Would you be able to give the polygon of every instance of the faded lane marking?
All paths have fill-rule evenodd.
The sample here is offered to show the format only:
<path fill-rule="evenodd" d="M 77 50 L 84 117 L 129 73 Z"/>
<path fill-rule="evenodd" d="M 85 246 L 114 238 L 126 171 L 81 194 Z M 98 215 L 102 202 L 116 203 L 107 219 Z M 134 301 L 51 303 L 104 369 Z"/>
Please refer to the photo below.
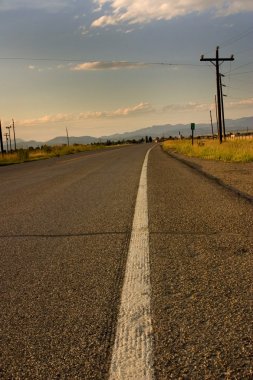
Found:
<path fill-rule="evenodd" d="M 142 169 L 136 203 L 131 236 L 125 275 L 121 298 L 121 302 L 117 326 L 115 341 L 113 349 L 109 380 L 153 380 L 153 337 L 151 321 L 150 304 L 151 293 L 150 278 L 149 247 L 148 212 L 147 187 L 147 170 L 148 158 L 151 148 L 146 154 Z"/>

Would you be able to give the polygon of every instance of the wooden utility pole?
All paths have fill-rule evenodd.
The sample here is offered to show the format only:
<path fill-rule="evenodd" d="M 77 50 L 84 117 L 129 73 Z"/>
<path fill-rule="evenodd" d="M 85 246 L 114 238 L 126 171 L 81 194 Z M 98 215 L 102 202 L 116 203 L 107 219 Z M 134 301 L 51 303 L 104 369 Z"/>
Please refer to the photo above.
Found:
<path fill-rule="evenodd" d="M 9 148 L 8 139 L 8 133 L 5 133 L 4 135 L 6 138 L 6 148 L 7 154 L 9 152 Z"/>
<path fill-rule="evenodd" d="M 68 147 L 69 145 L 69 140 L 68 129 L 66 128 L 67 142 Z"/>
<path fill-rule="evenodd" d="M 11 138 L 10 132 L 11 126 L 6 126 L 6 130 L 7 129 L 9 130 L 9 134 L 10 148 L 10 152 L 12 152 Z"/>
<path fill-rule="evenodd" d="M 210 116 L 211 126 L 212 138 L 214 139 L 213 125 L 212 118 L 212 113 L 210 109 Z"/>
<path fill-rule="evenodd" d="M 13 130 L 14 140 L 15 152 L 17 150 L 16 146 L 16 142 L 15 129 L 14 119 L 12 119 L 12 124 Z"/>
<path fill-rule="evenodd" d="M 221 77 L 225 75 L 221 74 L 220 75 L 220 84 L 221 100 L 221 104 L 222 114 L 222 118 L 223 134 L 224 140 L 226 140 L 226 136 L 225 123 L 224 108 L 223 97 L 227 95 L 224 95 L 223 92 L 223 88 L 221 87 L 226 86 L 222 84 Z"/>
<path fill-rule="evenodd" d="M 215 96 L 215 102 L 216 116 L 217 131 L 218 138 L 219 136 L 220 131 L 219 131 L 218 116 L 217 103 L 216 94 Z"/>
<path fill-rule="evenodd" d="M 1 123 L 1 119 L 0 121 L 0 142 L 2 157 L 4 154 L 3 141 L 2 130 Z"/>
<path fill-rule="evenodd" d="M 214 58 L 204 58 L 204 55 L 202 55 L 200 61 L 208 61 L 212 63 L 216 68 L 216 75 L 217 95 L 217 101 L 218 113 L 218 117 L 219 135 L 220 143 L 222 143 L 222 119 L 221 100 L 220 81 L 220 74 L 219 70 L 220 62 L 222 63 L 225 61 L 234 61 L 234 57 L 232 54 L 230 58 L 220 58 L 219 55 L 219 45 L 216 49 L 216 57 Z"/>

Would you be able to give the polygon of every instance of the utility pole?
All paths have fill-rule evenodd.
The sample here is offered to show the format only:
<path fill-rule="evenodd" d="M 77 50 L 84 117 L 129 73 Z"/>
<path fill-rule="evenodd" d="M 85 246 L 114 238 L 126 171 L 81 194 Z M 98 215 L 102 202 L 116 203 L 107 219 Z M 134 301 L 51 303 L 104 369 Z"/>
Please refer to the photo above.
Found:
<path fill-rule="evenodd" d="M 14 119 L 12 119 L 12 125 L 13 131 L 14 139 L 15 153 L 17 149 L 16 147 L 16 143 L 15 128 Z"/>
<path fill-rule="evenodd" d="M 5 133 L 4 135 L 6 138 L 6 148 L 8 154 L 9 151 L 8 138 L 8 133 Z"/>
<path fill-rule="evenodd" d="M 220 84 L 221 98 L 221 102 L 222 114 L 222 118 L 223 132 L 223 136 L 225 141 L 226 139 L 225 122 L 224 112 L 224 108 L 223 97 L 227 95 L 223 94 L 223 90 L 222 87 L 226 87 L 223 83 L 222 85 L 221 77 L 225 77 L 224 76 L 223 74 L 220 74 Z"/>
<path fill-rule="evenodd" d="M 216 116 L 217 131 L 217 135 L 219 138 L 219 134 L 220 130 L 219 132 L 218 116 L 217 103 L 217 99 L 215 94 L 215 102 Z"/>
<path fill-rule="evenodd" d="M 212 63 L 216 68 L 216 75 L 217 95 L 218 115 L 219 134 L 220 142 L 221 144 L 222 142 L 222 123 L 221 104 L 221 100 L 220 81 L 220 75 L 219 70 L 220 62 L 222 63 L 225 61 L 234 61 L 234 57 L 232 54 L 230 58 L 220 58 L 219 55 L 219 46 L 217 46 L 216 51 L 216 57 L 214 58 L 204 58 L 204 55 L 201 55 L 201 57 L 200 61 L 208 61 Z"/>
<path fill-rule="evenodd" d="M 210 109 L 210 118 L 211 124 L 212 138 L 214 139 L 213 125 L 212 118 L 212 113 Z"/>
<path fill-rule="evenodd" d="M 2 130 L 1 123 L 1 119 L 0 121 L 0 142 L 2 157 L 4 154 L 3 141 Z"/>
<path fill-rule="evenodd" d="M 67 139 L 67 143 L 69 147 L 69 140 L 68 129 L 66 128 Z"/>
<path fill-rule="evenodd" d="M 6 126 L 6 130 L 7 129 L 9 130 L 9 134 L 10 148 L 10 152 L 12 152 L 11 138 L 10 132 L 11 126 Z"/>

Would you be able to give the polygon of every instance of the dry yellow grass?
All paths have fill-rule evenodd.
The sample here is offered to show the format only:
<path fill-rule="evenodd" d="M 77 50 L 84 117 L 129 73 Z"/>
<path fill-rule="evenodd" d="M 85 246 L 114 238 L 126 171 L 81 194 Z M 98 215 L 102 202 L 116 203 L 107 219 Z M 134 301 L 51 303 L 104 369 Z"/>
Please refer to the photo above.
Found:
<path fill-rule="evenodd" d="M 50 158 L 55 157 L 82 152 L 90 150 L 95 150 L 107 147 L 104 145 L 71 145 L 69 146 L 56 146 L 52 147 L 50 146 L 46 146 L 42 149 L 31 150 L 27 149 L 20 149 L 16 152 L 9 154 L 0 155 L 0 165 L 5 165 L 37 160 Z"/>
<path fill-rule="evenodd" d="M 190 140 L 166 140 L 162 145 L 164 150 L 171 150 L 185 155 L 191 157 L 197 157 L 212 160 L 219 160 L 231 162 L 253 162 L 253 140 L 228 140 L 221 144 L 216 140 L 195 140 L 193 146 Z"/>

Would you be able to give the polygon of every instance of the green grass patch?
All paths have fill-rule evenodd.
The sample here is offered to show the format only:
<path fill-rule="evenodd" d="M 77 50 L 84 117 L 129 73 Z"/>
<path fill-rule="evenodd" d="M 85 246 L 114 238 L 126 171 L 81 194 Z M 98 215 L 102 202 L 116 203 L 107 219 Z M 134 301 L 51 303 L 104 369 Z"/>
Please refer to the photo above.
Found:
<path fill-rule="evenodd" d="M 221 144 L 216 140 L 198 140 L 194 141 L 194 145 L 192 145 L 191 140 L 166 140 L 162 145 L 163 149 L 166 151 L 170 150 L 190 157 L 196 157 L 211 160 L 218 160 L 230 162 L 253 162 L 253 140 L 228 140 Z"/>

